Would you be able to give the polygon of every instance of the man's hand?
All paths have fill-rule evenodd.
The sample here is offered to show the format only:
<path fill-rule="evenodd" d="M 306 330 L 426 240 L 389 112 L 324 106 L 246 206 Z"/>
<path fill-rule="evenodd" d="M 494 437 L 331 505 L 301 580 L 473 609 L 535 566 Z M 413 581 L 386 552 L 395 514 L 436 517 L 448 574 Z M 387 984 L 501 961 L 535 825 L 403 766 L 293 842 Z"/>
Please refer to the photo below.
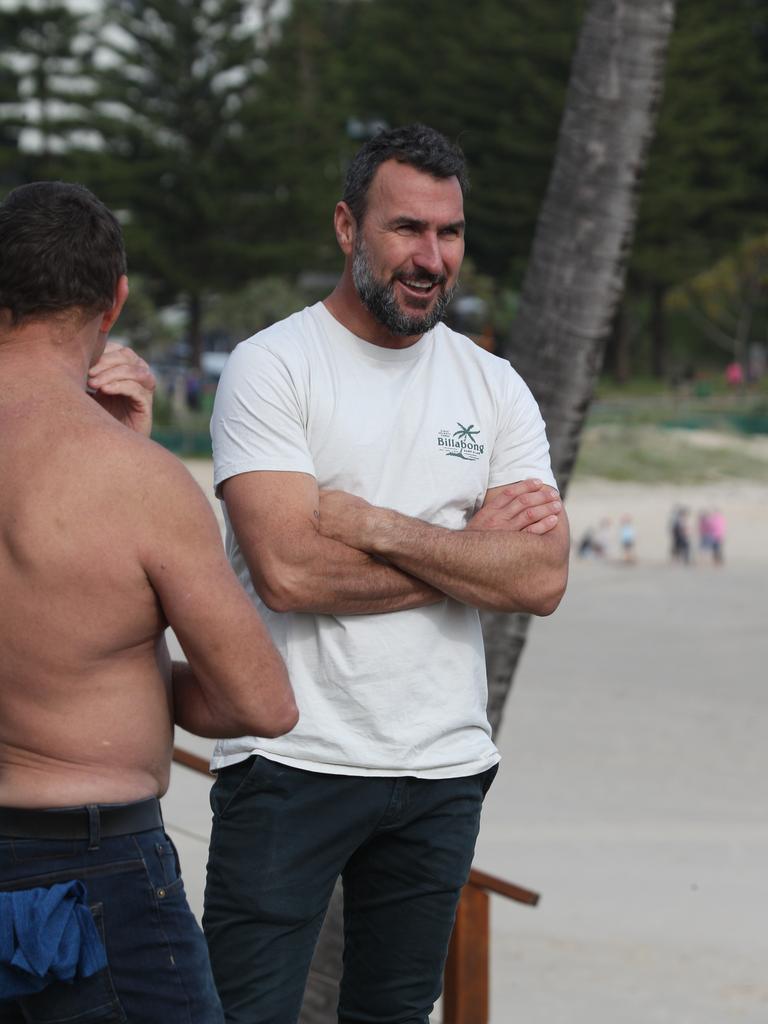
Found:
<path fill-rule="evenodd" d="M 111 341 L 106 344 L 102 357 L 89 369 L 88 386 L 95 392 L 93 398 L 111 415 L 124 425 L 137 432 L 149 436 L 152 424 L 152 405 L 156 382 L 155 378 L 146 362 L 130 349 Z"/>
<path fill-rule="evenodd" d="M 558 492 L 538 479 L 530 479 L 517 482 L 502 489 L 496 494 L 471 518 L 466 527 L 467 530 L 505 530 L 527 532 L 541 535 L 547 533 L 557 525 L 562 506 Z"/>

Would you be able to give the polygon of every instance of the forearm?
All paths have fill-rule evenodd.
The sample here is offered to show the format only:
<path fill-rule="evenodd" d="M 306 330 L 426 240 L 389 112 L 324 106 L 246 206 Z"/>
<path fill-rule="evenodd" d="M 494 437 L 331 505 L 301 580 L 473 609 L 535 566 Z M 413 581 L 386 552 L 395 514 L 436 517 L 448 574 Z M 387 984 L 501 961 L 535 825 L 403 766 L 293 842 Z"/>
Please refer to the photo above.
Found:
<path fill-rule="evenodd" d="M 548 615 L 557 606 L 564 590 L 567 574 L 567 527 L 565 523 L 551 534 L 544 536 L 505 530 L 449 530 L 385 509 L 374 509 L 365 534 L 360 539 L 364 548 L 459 601 L 483 609 Z"/>
<path fill-rule="evenodd" d="M 209 738 L 225 738 L 246 735 L 276 736 L 288 731 L 295 723 L 297 717 L 291 691 L 288 687 L 278 703 L 273 699 L 266 713 L 262 701 L 259 708 L 248 707 L 246 702 L 233 701 L 223 686 L 214 690 L 203 685 L 195 672 L 187 662 L 172 661 L 173 702 L 175 723 L 190 733 Z"/>
<path fill-rule="evenodd" d="M 412 609 L 441 601 L 445 596 L 426 583 L 345 542 L 327 537 L 320 531 L 319 496 L 316 480 L 307 474 L 260 471 L 237 475 L 224 481 L 222 491 L 229 517 L 256 590 L 262 600 L 273 611 L 344 615 L 384 613 Z"/>
<path fill-rule="evenodd" d="M 291 563 L 272 566 L 264 572 L 264 558 L 253 559 L 252 576 L 262 599 L 272 610 L 342 615 L 373 614 L 407 610 L 437 603 L 445 598 L 445 594 L 431 584 L 377 558 L 347 545 L 315 534 L 301 552 L 294 552 Z"/>
<path fill-rule="evenodd" d="M 196 735 L 213 738 L 242 735 L 246 731 L 239 722 L 226 713 L 222 706 L 217 706 L 209 698 L 194 672 L 187 662 L 173 661 L 172 668 L 173 702 L 175 723 L 184 729 Z"/>

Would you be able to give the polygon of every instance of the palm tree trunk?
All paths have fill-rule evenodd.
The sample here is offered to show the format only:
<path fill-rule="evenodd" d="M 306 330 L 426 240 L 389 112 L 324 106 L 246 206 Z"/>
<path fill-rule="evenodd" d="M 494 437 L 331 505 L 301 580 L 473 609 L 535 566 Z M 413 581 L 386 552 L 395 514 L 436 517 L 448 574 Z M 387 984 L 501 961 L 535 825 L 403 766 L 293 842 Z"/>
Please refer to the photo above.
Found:
<path fill-rule="evenodd" d="M 547 421 L 555 472 L 564 493 L 578 452 L 579 439 L 600 367 L 604 342 L 622 290 L 637 208 L 636 191 L 645 160 L 661 89 L 666 51 L 674 14 L 674 0 L 592 0 L 586 14 L 574 59 L 552 176 L 539 219 L 512 339 L 504 352 L 533 390 Z M 489 675 L 489 712 L 494 729 L 498 726 L 528 625 L 527 617 L 491 614 L 483 616 Z M 332 1024 L 336 1020 L 333 993 L 334 964 L 338 971 L 338 923 L 319 944 L 300 1024 Z"/>
<path fill-rule="evenodd" d="M 579 448 L 579 441 L 601 365 L 604 346 L 622 294 L 637 211 L 637 194 L 660 99 L 666 54 L 674 16 L 674 0 L 590 0 L 574 57 L 553 170 L 539 218 L 521 297 L 520 308 L 504 353 L 531 387 L 547 423 L 554 472 L 563 495 L 566 491 Z M 522 616 L 482 616 L 489 658 L 489 704 L 493 726 L 498 727 L 527 629 Z"/>

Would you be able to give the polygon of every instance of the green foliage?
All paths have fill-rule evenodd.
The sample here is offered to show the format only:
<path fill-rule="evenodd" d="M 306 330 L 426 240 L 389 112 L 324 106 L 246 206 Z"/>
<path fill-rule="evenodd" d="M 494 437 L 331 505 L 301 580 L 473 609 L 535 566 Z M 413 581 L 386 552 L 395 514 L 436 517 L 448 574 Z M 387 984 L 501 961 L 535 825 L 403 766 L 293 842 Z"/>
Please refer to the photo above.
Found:
<path fill-rule="evenodd" d="M 632 362 L 636 373 L 647 360 L 648 367 L 657 378 L 677 373 L 680 368 L 724 363 L 724 348 L 744 348 L 738 340 L 728 346 L 715 327 L 697 316 L 692 306 L 682 314 L 680 301 L 666 302 L 670 288 L 688 289 L 687 282 L 739 248 L 743 240 L 765 231 L 768 221 L 768 137 L 763 124 L 768 92 L 768 9 L 753 0 L 733 0 L 725 18 L 718 0 L 678 0 L 678 16 L 670 47 L 666 79 L 657 128 L 642 189 L 639 216 L 622 317 L 608 347 L 607 358 L 621 380 Z"/>
<path fill-rule="evenodd" d="M 348 28 L 347 12 L 358 0 L 349 4 L 335 0 L 294 0 L 286 17 L 272 28 L 269 43 L 264 50 L 264 67 L 254 82 L 243 110 L 242 154 L 252 168 L 251 186 L 258 196 L 258 227 L 265 257 L 257 269 L 272 273 L 295 275 L 305 268 L 324 270 L 340 267 L 340 256 L 332 232 L 332 212 L 339 195 L 346 144 L 345 124 L 351 105 L 346 39 Z"/>
<path fill-rule="evenodd" d="M 103 20 L 89 70 L 95 91 L 88 126 L 100 136 L 100 149 L 82 161 L 83 172 L 108 202 L 127 211 L 126 231 L 132 263 L 165 281 L 170 295 L 184 291 L 195 294 L 248 275 L 253 240 L 247 228 L 254 203 L 246 188 L 247 177 L 238 159 L 242 80 L 247 80 L 257 59 L 254 40 L 243 24 L 246 5 L 242 0 L 211 0 L 203 5 L 171 0 L 104 0 Z"/>
<path fill-rule="evenodd" d="M 766 9 L 750 0 L 734 0 L 725 16 L 719 0 L 679 0 L 677 26 L 671 42 L 665 91 L 641 198 L 640 215 L 632 264 L 634 281 L 673 285 L 695 275 L 735 247 L 745 234 L 753 234 L 765 224 L 768 193 L 764 172 L 768 155 L 768 136 L 763 117 L 768 99 L 765 58 L 761 53 L 761 35 L 768 25 Z"/>
<path fill-rule="evenodd" d="M 304 294 L 285 279 L 273 275 L 250 282 L 240 290 L 215 296 L 207 305 L 204 317 L 204 325 L 208 330 L 222 332 L 235 341 L 241 340 L 302 308 L 306 303 Z"/>
<path fill-rule="evenodd" d="M 261 196 L 254 184 L 257 174 L 244 144 L 242 115 L 260 62 L 256 37 L 245 20 L 250 6 L 245 0 L 207 0 L 202 4 L 181 0 L 104 0 L 101 20 L 94 37 L 88 70 L 93 95 L 84 122 L 99 142 L 91 151 L 80 150 L 76 173 L 107 202 L 122 213 L 131 264 L 154 283 L 155 300 L 168 302 L 185 295 L 189 310 L 189 335 L 196 362 L 202 346 L 200 327 L 202 305 L 207 291 L 237 286 L 268 262 L 265 235 L 260 229 Z"/>
<path fill-rule="evenodd" d="M 17 184 L 18 146 L 19 127 L 17 111 L 19 83 L 19 76 L 10 57 L 10 46 L 14 33 L 15 24 L 12 13 L 0 10 L 0 189 Z"/>
<path fill-rule="evenodd" d="M 751 344 L 764 345 L 768 326 L 768 234 L 749 240 L 713 265 L 679 286 L 670 293 L 667 303 L 668 312 L 680 311 L 687 316 L 696 327 L 699 335 L 703 335 L 729 357 L 746 362 Z"/>

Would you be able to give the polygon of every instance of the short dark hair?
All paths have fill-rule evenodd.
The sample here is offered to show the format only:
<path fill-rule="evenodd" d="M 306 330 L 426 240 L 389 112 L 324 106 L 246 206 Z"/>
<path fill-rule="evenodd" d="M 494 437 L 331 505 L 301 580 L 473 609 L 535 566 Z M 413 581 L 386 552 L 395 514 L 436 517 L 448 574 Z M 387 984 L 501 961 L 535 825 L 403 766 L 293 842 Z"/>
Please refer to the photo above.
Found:
<path fill-rule="evenodd" d="M 95 315 L 112 307 L 118 280 L 126 271 L 126 259 L 122 231 L 116 218 L 89 190 L 79 184 L 45 181 L 20 186 L 13 190 L 0 205 L 0 308 L 9 309 L 14 326 L 31 317 L 43 317 L 78 308 Z"/>
<path fill-rule="evenodd" d="M 469 181 L 464 154 L 459 147 L 437 131 L 425 125 L 418 123 L 387 130 L 376 135 L 363 145 L 352 160 L 347 172 L 344 186 L 343 199 L 350 209 L 356 221 L 360 224 L 366 210 L 368 190 L 379 166 L 386 161 L 392 159 L 425 172 L 440 180 L 456 176 L 464 196 L 469 189 Z"/>

